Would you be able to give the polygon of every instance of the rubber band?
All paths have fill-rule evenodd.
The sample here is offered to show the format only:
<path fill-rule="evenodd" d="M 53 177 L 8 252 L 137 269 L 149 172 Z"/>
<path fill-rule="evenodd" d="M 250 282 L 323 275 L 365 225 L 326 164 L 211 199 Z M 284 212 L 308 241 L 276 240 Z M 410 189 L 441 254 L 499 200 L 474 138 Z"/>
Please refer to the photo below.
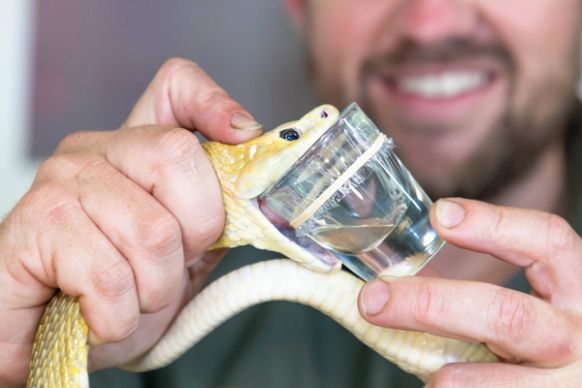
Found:
<path fill-rule="evenodd" d="M 384 134 L 380 133 L 372 144 L 363 154 L 359 156 L 349 168 L 345 171 L 326 189 L 309 205 L 296 217 L 289 224 L 296 230 L 313 215 L 336 191 L 352 177 L 354 173 L 372 158 L 381 148 L 387 138 Z"/>

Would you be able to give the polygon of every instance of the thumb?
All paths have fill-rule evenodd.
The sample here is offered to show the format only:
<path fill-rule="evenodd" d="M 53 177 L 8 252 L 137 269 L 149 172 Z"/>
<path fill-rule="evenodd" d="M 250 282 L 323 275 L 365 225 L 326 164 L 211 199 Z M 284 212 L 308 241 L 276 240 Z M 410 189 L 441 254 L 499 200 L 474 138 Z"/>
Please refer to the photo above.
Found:
<path fill-rule="evenodd" d="M 242 142 L 260 135 L 262 126 L 252 116 L 197 65 L 185 59 L 174 58 L 169 60 L 162 66 L 153 79 L 130 113 L 123 126 L 128 127 L 147 125 L 178 127 L 200 131 L 206 138 L 232 144 Z"/>

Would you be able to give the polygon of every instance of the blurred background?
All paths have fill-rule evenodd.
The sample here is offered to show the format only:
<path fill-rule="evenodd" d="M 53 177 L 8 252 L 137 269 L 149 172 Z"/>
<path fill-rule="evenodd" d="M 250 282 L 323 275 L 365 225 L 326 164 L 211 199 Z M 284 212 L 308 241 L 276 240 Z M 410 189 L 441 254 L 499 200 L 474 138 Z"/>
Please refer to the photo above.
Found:
<path fill-rule="evenodd" d="M 121 123 L 158 68 L 169 57 L 180 56 L 196 61 L 235 98 L 244 105 L 268 128 L 302 114 L 315 103 L 305 78 L 302 48 L 279 1 L 267 0 L 167 0 L 163 2 L 148 0 L 99 0 L 3 0 L 0 4 L 0 209 L 0 215 L 6 214 L 30 185 L 39 162 L 51 154 L 60 139 L 68 133 L 82 129 L 114 129 Z"/>

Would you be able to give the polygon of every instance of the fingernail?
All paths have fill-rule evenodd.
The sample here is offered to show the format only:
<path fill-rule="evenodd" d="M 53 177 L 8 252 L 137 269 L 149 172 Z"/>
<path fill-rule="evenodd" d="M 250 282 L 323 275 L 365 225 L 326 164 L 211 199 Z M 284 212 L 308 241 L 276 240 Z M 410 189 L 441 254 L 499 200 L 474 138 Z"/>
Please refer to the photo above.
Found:
<path fill-rule="evenodd" d="M 379 314 L 385 307 L 389 298 L 389 285 L 386 283 L 378 280 L 374 280 L 365 286 L 362 292 L 362 308 L 365 315 L 369 317 Z"/>
<path fill-rule="evenodd" d="M 441 226 L 448 229 L 452 229 L 461 223 L 465 215 L 465 212 L 463 207 L 457 203 L 447 200 L 442 200 L 442 199 L 437 202 L 436 214 L 437 220 Z"/>
<path fill-rule="evenodd" d="M 89 346 L 98 346 L 104 344 L 105 342 L 96 336 L 92 330 L 89 330 L 87 342 L 88 342 Z"/>
<path fill-rule="evenodd" d="M 262 125 L 255 120 L 255 119 L 248 115 L 243 113 L 238 112 L 231 115 L 231 127 L 235 129 L 250 131 L 262 129 Z"/>
<path fill-rule="evenodd" d="M 378 276 L 379 279 L 385 282 L 389 282 L 393 280 L 395 280 L 399 278 L 399 276 L 398 276 L 382 273 L 381 272 Z M 402 277 L 401 275 L 400 277 Z"/>

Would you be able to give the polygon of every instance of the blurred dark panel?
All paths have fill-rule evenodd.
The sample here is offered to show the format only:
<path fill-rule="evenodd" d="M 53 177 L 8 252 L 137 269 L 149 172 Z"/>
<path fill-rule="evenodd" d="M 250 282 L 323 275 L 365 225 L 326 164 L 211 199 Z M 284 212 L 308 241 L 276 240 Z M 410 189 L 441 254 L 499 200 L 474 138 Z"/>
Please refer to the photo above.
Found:
<path fill-rule="evenodd" d="M 60 139 L 69 132 L 80 129 L 111 129 L 118 126 L 163 61 L 171 56 L 182 56 L 196 61 L 236 98 L 255 114 L 260 121 L 268 127 L 293 118 L 314 105 L 303 76 L 304 62 L 299 43 L 279 1 L 263 0 L 230 1 L 224 0 L 169 0 L 164 2 L 148 0 L 58 0 L 46 1 L 36 0 L 36 40 L 33 100 L 33 134 L 31 146 L 32 157 L 49 155 Z"/>

